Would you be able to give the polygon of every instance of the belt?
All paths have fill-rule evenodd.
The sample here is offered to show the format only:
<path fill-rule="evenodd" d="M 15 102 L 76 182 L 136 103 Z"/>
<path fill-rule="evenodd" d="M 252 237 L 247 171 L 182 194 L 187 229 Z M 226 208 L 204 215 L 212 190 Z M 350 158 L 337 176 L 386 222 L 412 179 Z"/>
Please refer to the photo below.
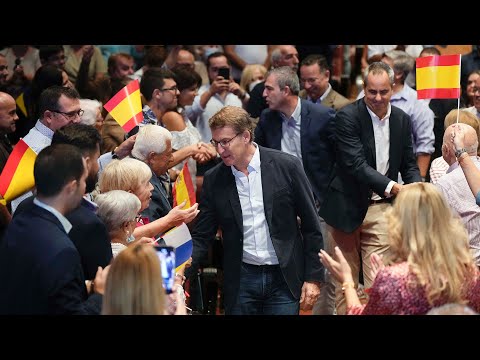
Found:
<path fill-rule="evenodd" d="M 370 199 L 370 205 L 384 203 L 390 203 L 392 202 L 392 198 L 381 198 L 383 199 L 376 200 Z"/>

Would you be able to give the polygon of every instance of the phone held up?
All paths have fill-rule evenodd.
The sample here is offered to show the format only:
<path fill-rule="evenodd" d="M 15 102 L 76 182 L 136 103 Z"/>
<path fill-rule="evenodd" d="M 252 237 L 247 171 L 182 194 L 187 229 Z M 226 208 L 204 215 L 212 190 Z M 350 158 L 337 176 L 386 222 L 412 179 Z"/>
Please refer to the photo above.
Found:
<path fill-rule="evenodd" d="M 222 76 L 225 80 L 230 80 L 230 69 L 227 67 L 223 67 L 218 69 L 218 76 Z"/>
<path fill-rule="evenodd" d="M 161 273 L 163 280 L 163 285 L 165 289 L 167 294 L 172 293 L 175 279 L 176 268 L 175 251 L 173 247 L 169 246 L 155 246 L 155 249 L 159 258 L 161 267 Z"/>

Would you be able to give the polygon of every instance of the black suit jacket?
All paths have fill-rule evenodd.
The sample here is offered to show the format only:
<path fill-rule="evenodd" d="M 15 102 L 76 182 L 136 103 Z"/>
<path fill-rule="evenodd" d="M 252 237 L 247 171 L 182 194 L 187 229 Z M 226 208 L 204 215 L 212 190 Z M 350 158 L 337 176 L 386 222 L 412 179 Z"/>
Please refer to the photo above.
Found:
<path fill-rule="evenodd" d="M 334 123 L 335 111 L 320 104 L 314 104 L 308 101 L 301 99 L 301 147 L 302 159 L 305 172 L 311 184 L 315 195 L 320 204 L 323 202 L 324 194 L 328 185 L 328 181 L 335 161 L 335 150 L 334 145 L 335 127 Z M 282 118 L 279 112 L 274 110 L 266 109 L 262 113 L 259 121 L 255 130 L 255 142 L 259 145 L 279 150 L 281 150 L 282 128 Z"/>
<path fill-rule="evenodd" d="M 153 188 L 151 199 L 149 207 L 142 211 L 141 214 L 143 216 L 148 217 L 150 222 L 158 219 L 162 217 L 167 215 L 172 208 L 167 196 L 166 192 L 160 180 L 156 174 L 152 172 L 152 176 L 150 182 L 152 184 Z"/>
<path fill-rule="evenodd" d="M 88 298 L 79 253 L 67 235 L 59 220 L 50 212 L 33 204 L 32 207 L 15 216 L 10 224 L 0 245 L 0 282 L 1 286 L 0 297 L 0 314 L 99 314 L 101 310 L 102 295 L 95 294 Z"/>
<path fill-rule="evenodd" d="M 376 171 L 376 160 L 375 141 L 372 120 L 368 112 L 363 98 L 343 108 L 336 114 L 336 163 L 327 192 L 319 213 L 325 220 L 330 225 L 345 232 L 351 233 L 361 225 L 365 217 L 373 191 L 384 198 L 384 191 L 391 180 L 398 181 L 398 172 L 400 172 L 405 183 L 419 182 L 421 179 L 412 147 L 411 130 L 411 123 L 409 115 L 392 105 L 389 123 L 390 133 L 389 168 L 387 175 L 383 175 Z"/>
<path fill-rule="evenodd" d="M 256 85 L 249 94 L 250 96 L 246 109 L 250 116 L 254 118 L 258 118 L 261 114 L 264 109 L 268 108 L 265 98 L 263 96 L 263 92 L 265 88 L 265 83 L 261 82 Z"/>
<path fill-rule="evenodd" d="M 311 188 L 300 161 L 294 156 L 276 150 L 259 147 L 260 153 L 264 208 L 272 242 L 284 277 L 294 297 L 299 298 L 303 281 L 323 281 L 323 268 L 317 255 L 323 244 L 319 219 L 317 215 Z M 187 270 L 187 275 L 191 275 L 196 269 L 199 262 L 206 258 L 209 247 L 213 242 L 218 227 L 222 228 L 224 252 L 224 283 L 225 307 L 228 314 L 235 302 L 238 294 L 240 273 L 243 253 L 243 224 L 242 211 L 235 181 L 231 168 L 222 163 L 205 173 L 201 199 L 199 207 L 200 211 L 196 225 L 192 233 L 193 244 L 192 267 Z M 298 223 L 297 216 L 301 219 L 301 228 Z"/>
<path fill-rule="evenodd" d="M 90 208 L 86 200 L 82 199 L 81 205 L 65 216 L 73 226 L 68 235 L 72 242 L 73 242 L 79 253 L 84 274 L 86 279 L 94 279 L 99 265 L 103 268 L 110 264 L 113 258 L 109 234 L 104 223 Z M 17 208 L 14 214 L 14 217 L 23 212 L 36 206 L 33 202 L 33 196 L 22 201 Z"/>

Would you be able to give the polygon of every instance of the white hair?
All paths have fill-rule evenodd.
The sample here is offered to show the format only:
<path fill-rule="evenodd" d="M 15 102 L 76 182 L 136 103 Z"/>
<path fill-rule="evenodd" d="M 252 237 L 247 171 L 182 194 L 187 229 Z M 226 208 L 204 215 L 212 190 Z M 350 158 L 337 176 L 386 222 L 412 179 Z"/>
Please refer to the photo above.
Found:
<path fill-rule="evenodd" d="M 87 99 L 80 99 L 80 105 L 82 110 L 84 110 L 84 114 L 82 115 L 80 123 L 92 126 L 94 126 L 96 122 L 98 108 L 101 112 L 102 103 L 97 100 Z"/>
<path fill-rule="evenodd" d="M 132 221 L 136 216 L 140 210 L 141 206 L 141 203 L 138 197 L 132 193 L 122 190 L 112 190 L 105 193 L 98 194 L 95 199 L 98 206 L 97 214 L 105 224 L 109 232 L 120 229 L 125 222 Z"/>
<path fill-rule="evenodd" d="M 150 124 L 145 126 L 141 127 L 137 135 L 134 146 L 131 153 L 136 158 L 142 161 L 145 161 L 149 153 L 153 152 L 157 154 L 163 153 L 167 147 L 167 140 L 172 140 L 172 136 L 170 132 L 166 129 L 162 127 L 157 125 Z"/>

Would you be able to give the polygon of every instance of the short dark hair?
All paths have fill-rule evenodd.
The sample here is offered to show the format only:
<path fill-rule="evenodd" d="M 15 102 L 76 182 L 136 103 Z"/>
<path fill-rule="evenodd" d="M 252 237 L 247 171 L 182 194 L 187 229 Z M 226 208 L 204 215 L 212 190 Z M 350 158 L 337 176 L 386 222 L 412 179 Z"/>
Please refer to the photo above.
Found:
<path fill-rule="evenodd" d="M 85 155 L 93 153 L 99 149 L 101 142 L 101 138 L 100 134 L 96 128 L 85 124 L 78 123 L 74 124 L 70 124 L 61 128 L 56 130 L 52 138 L 52 144 L 69 144 L 76 147 Z"/>
<path fill-rule="evenodd" d="M 42 45 L 40 46 L 39 47 L 39 56 L 40 60 L 47 61 L 48 61 L 50 57 L 64 51 L 63 45 Z"/>
<path fill-rule="evenodd" d="M 76 89 L 60 86 L 55 85 L 47 88 L 40 94 L 39 103 L 39 114 L 40 118 L 43 118 L 43 115 L 47 109 L 48 110 L 59 111 L 58 101 L 62 95 L 66 96 L 67 98 L 74 99 L 80 99 L 80 95 Z"/>
<path fill-rule="evenodd" d="M 312 55 L 308 55 L 305 59 L 303 59 L 299 67 L 304 66 L 310 66 L 315 64 L 319 65 L 320 71 L 321 72 L 325 72 L 326 70 L 330 70 L 329 67 L 328 62 L 325 56 L 320 54 L 310 54 Z"/>
<path fill-rule="evenodd" d="M 142 77 L 140 84 L 140 91 L 141 93 L 147 101 L 151 101 L 153 92 L 156 89 L 162 89 L 165 83 L 164 79 L 175 79 L 173 72 L 167 69 L 161 68 L 150 68 L 145 71 Z"/>
<path fill-rule="evenodd" d="M 202 79 L 200 75 L 196 71 L 192 69 L 187 65 L 180 64 L 175 66 L 172 70 L 174 74 L 178 89 L 180 91 L 188 89 L 194 85 L 199 88 L 202 84 Z"/>
<path fill-rule="evenodd" d="M 83 158 L 79 149 L 72 145 L 64 144 L 55 144 L 47 147 L 40 151 L 35 161 L 34 168 L 34 176 L 37 193 L 42 196 L 50 197 L 59 194 L 67 183 L 73 180 L 79 180 L 84 172 Z"/>

